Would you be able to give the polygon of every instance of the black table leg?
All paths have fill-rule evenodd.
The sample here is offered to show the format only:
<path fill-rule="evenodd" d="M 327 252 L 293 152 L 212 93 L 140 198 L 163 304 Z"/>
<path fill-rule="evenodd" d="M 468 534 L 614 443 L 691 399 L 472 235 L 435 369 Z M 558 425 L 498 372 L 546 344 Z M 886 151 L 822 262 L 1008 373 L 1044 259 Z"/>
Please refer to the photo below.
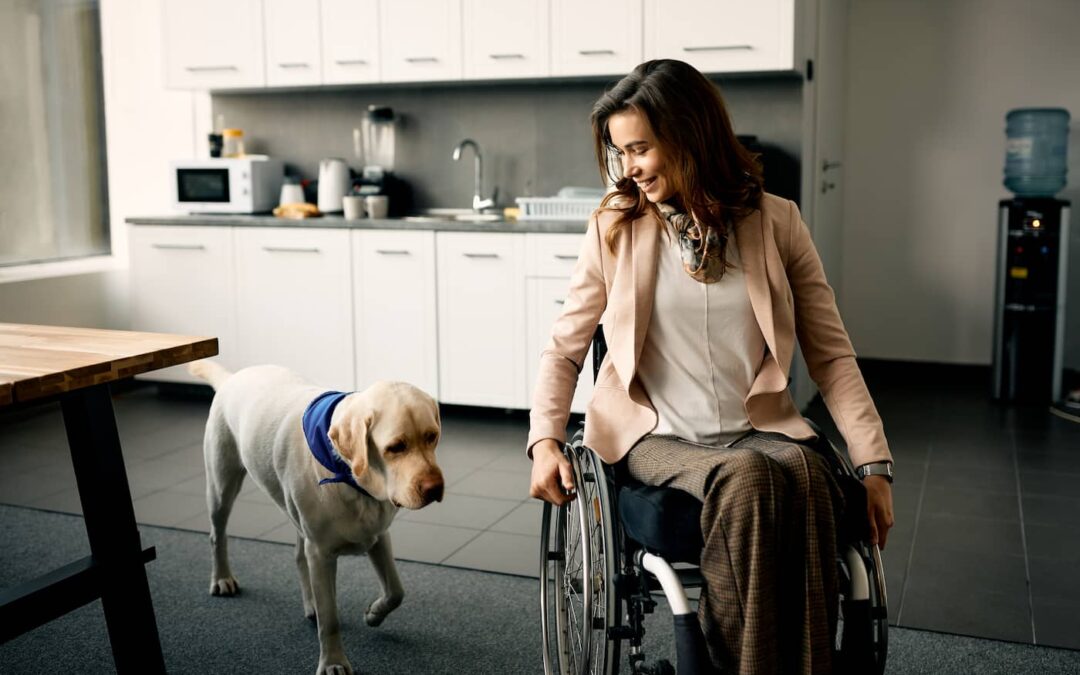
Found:
<path fill-rule="evenodd" d="M 119 673 L 164 673 L 165 669 L 138 532 L 108 385 L 101 384 L 72 392 L 62 397 L 61 404 L 93 560 L 101 575 L 101 596 L 116 668 Z"/>

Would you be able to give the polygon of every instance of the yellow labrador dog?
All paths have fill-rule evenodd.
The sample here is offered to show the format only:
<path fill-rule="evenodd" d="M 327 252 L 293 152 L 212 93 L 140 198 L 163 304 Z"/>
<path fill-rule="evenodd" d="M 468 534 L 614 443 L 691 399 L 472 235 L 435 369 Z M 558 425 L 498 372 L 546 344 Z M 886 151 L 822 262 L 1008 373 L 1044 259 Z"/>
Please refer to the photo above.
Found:
<path fill-rule="evenodd" d="M 441 433 L 437 402 L 420 390 L 406 383 L 380 382 L 359 393 L 328 392 L 305 382 L 299 375 L 279 366 L 255 366 L 231 373 L 213 361 L 201 361 L 189 365 L 190 372 L 208 381 L 216 389 L 205 433 L 204 447 L 213 567 L 210 589 L 212 595 L 233 596 L 240 589 L 228 563 L 226 524 L 245 475 L 249 475 L 288 516 L 297 529 L 296 557 L 305 616 L 316 619 L 320 644 L 318 674 L 340 675 L 353 673 L 342 644 L 335 593 L 337 556 L 368 554 L 379 578 L 382 594 L 366 609 L 365 622 L 376 627 L 402 602 L 404 592 L 394 562 L 388 529 L 399 507 L 418 509 L 442 498 L 444 481 L 434 453 Z"/>

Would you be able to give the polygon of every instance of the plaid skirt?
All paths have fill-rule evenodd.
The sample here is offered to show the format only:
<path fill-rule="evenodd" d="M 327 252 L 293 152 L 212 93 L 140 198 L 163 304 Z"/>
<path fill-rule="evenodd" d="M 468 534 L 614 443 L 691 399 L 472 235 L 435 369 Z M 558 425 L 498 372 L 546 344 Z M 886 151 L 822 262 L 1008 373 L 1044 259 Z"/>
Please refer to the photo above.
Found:
<path fill-rule="evenodd" d="M 776 673 L 807 674 L 831 673 L 837 617 L 836 525 L 843 500 L 823 458 L 816 451 L 779 434 L 753 431 L 728 447 L 710 448 L 663 435 L 648 435 L 632 448 L 625 461 L 629 475 L 648 485 L 679 488 L 703 501 L 701 524 L 705 544 L 700 567 L 705 581 L 697 611 L 713 663 L 725 673 L 756 674 Z"/>

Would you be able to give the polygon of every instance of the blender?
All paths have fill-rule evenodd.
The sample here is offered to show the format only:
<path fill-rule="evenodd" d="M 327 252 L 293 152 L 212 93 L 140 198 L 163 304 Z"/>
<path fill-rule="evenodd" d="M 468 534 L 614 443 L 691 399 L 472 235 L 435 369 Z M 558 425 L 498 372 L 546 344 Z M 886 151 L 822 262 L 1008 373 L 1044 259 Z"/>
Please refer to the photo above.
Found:
<path fill-rule="evenodd" d="M 389 215 L 393 217 L 405 215 L 411 207 L 411 191 L 408 185 L 394 174 L 396 117 L 391 107 L 370 105 L 359 129 L 354 129 L 354 151 L 357 156 L 362 156 L 363 168 L 358 178 L 354 181 L 354 192 L 363 196 L 376 195 L 384 195 L 388 197 L 389 205 Z"/>

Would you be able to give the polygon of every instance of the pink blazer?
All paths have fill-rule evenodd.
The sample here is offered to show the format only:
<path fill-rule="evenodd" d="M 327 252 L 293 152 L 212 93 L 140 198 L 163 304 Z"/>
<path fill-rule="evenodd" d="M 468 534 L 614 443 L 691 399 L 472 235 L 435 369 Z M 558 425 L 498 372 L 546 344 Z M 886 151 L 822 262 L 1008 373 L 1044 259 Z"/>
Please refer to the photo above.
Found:
<path fill-rule="evenodd" d="M 793 202 L 766 193 L 758 209 L 734 226 L 752 307 L 768 349 L 744 403 L 750 423 L 756 430 L 778 432 L 799 441 L 816 437 L 795 406 L 786 387 L 797 336 L 810 373 L 846 442 L 853 465 L 892 459 L 881 422 L 857 365 L 854 352 L 808 229 Z M 601 321 L 608 346 L 586 414 L 585 443 L 610 464 L 620 460 L 637 441 L 656 427 L 658 417 L 636 374 L 654 298 L 661 223 L 652 214 L 636 220 L 618 239 L 612 255 L 604 238 L 617 213 L 600 210 L 591 219 L 563 309 L 541 358 L 530 418 L 529 453 L 536 442 L 549 437 L 563 444 L 574 388 L 596 327 Z"/>

